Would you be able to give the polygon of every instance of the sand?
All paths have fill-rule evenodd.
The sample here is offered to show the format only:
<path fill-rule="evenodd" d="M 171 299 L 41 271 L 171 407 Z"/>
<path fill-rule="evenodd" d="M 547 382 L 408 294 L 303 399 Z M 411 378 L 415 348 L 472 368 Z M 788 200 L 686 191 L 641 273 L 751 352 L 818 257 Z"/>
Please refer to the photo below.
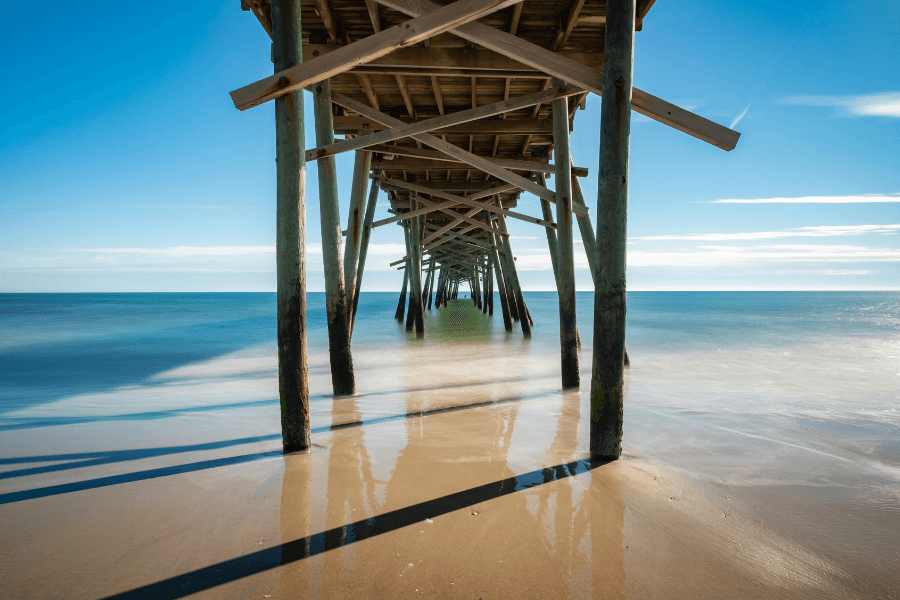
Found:
<path fill-rule="evenodd" d="M 589 353 L 582 355 L 583 391 L 559 392 L 557 358 L 517 338 L 478 346 L 436 336 L 394 353 L 355 351 L 360 395 L 335 399 L 328 395 L 327 357 L 315 356 L 311 365 L 314 450 L 281 457 L 277 402 L 243 404 L 233 397 L 220 408 L 138 420 L 98 420 L 64 426 L 2 432 L 2 471 L 36 470 L 0 480 L 0 589 L 10 598 L 532 598 L 895 598 L 900 587 L 899 526 L 897 495 L 860 501 L 851 484 L 822 492 L 793 476 L 789 465 L 767 471 L 768 480 L 714 475 L 752 472 L 772 450 L 767 440 L 744 435 L 738 455 L 709 441 L 697 452 L 650 453 L 655 435 L 662 444 L 697 427 L 659 416 L 637 401 L 626 422 L 625 456 L 619 461 L 600 464 L 587 461 Z M 133 394 L 152 395 L 165 407 L 214 404 L 224 372 L 232 388 L 274 392 L 273 349 L 267 346 L 237 353 L 163 375 L 140 391 L 124 389 L 70 399 L 65 407 L 81 415 L 134 411 Z M 633 396 L 645 384 L 640 353 L 633 353 L 628 385 Z M 798 449 L 807 471 L 835 461 Z"/>

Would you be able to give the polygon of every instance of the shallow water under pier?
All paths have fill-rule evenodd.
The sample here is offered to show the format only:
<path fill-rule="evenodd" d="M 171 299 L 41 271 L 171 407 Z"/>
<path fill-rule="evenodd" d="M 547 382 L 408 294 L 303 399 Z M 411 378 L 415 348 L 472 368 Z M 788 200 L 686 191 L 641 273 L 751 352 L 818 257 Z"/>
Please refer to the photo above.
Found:
<path fill-rule="evenodd" d="M 186 597 L 208 598 L 383 597 L 416 596 L 475 598 L 569 597 L 894 598 L 900 588 L 900 368 L 900 295 L 893 293 L 648 293 L 629 293 L 624 460 L 591 464 L 587 459 L 592 296 L 578 293 L 583 390 L 560 392 L 556 294 L 526 293 L 535 324 L 532 339 L 505 333 L 499 313 L 489 319 L 464 298 L 426 314 L 426 339 L 418 340 L 393 319 L 396 294 L 364 293 L 352 342 L 359 395 L 332 398 L 322 294 L 310 294 L 309 337 L 313 452 L 281 456 L 275 345 L 274 294 L 0 295 L 0 586 L 16 598 Z"/>

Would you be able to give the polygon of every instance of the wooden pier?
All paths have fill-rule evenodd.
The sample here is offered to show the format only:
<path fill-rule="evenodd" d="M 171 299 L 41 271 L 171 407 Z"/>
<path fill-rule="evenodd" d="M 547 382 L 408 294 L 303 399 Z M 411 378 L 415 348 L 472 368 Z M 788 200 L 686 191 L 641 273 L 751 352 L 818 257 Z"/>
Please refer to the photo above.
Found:
<path fill-rule="evenodd" d="M 625 265 L 630 117 L 633 110 L 727 151 L 734 148 L 740 134 L 632 86 L 633 41 L 655 0 L 459 0 L 443 4 L 422 0 L 242 0 L 242 9 L 252 12 L 272 39 L 274 74 L 230 93 L 236 107 L 243 111 L 274 99 L 276 109 L 277 181 L 278 348 L 284 451 L 304 450 L 310 444 L 305 307 L 305 164 L 317 163 L 333 393 L 355 393 L 351 339 L 369 240 L 377 227 L 400 224 L 407 253 L 391 264 L 405 271 L 396 316 L 416 337 L 424 337 L 424 310 L 443 308 L 467 284 L 476 307 L 492 316 L 495 289 L 506 331 L 531 336 L 533 324 L 521 288 L 506 220 L 521 220 L 545 231 L 559 297 L 562 388 L 579 388 L 579 342 L 574 279 L 574 224 L 579 228 L 595 288 L 590 447 L 593 458 L 617 458 L 621 452 L 625 350 Z M 590 93 L 602 95 L 599 180 L 596 218 L 592 219 L 578 179 L 589 175 L 589 166 L 574 164 L 568 144 L 574 116 Z M 346 230 L 341 232 L 335 155 L 356 153 Z M 303 89 L 313 93 L 317 148 L 304 149 Z M 388 194 L 392 217 L 373 221 L 378 190 Z M 518 205 L 523 191 L 538 198 Z"/>

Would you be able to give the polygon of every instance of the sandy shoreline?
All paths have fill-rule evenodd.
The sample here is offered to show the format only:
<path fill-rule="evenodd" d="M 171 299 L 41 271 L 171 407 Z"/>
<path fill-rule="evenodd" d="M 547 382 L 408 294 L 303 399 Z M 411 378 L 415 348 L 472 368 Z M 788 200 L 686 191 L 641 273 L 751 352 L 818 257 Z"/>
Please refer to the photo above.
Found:
<path fill-rule="evenodd" d="M 320 598 L 428 596 L 442 598 L 894 598 L 900 586 L 896 540 L 900 538 L 900 507 L 892 480 L 832 449 L 784 435 L 786 430 L 744 419 L 740 437 L 713 413 L 685 418 L 646 396 L 668 390 L 636 349 L 628 376 L 625 457 L 616 463 L 590 464 L 587 457 L 587 392 L 560 393 L 554 348 L 515 340 L 475 344 L 441 338 L 408 343 L 416 352 L 357 349 L 357 376 L 364 393 L 352 398 L 331 399 L 326 357 L 316 355 L 311 365 L 314 452 L 281 457 L 272 347 L 257 347 L 159 374 L 145 386 L 90 393 L 9 415 L 0 442 L 0 587 L 16 598 Z M 50 415 L 77 415 L 80 420 L 29 430 L 27 419 Z M 581 355 L 585 383 L 591 357 Z"/>

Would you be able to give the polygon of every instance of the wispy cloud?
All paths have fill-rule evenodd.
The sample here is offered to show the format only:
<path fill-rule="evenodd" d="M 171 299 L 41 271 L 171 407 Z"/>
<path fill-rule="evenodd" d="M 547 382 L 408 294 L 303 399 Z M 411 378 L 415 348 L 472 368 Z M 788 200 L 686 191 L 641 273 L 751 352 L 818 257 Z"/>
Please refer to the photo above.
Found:
<path fill-rule="evenodd" d="M 732 122 L 729 126 L 730 129 L 733 129 L 742 119 L 747 113 L 752 103 L 751 101 L 743 110 Z"/>
<path fill-rule="evenodd" d="M 162 248 L 136 248 L 132 247 L 110 248 L 72 248 L 53 250 L 57 252 L 90 253 L 101 255 L 133 255 L 179 257 L 222 256 L 230 256 L 274 254 L 275 245 L 267 246 L 177 246 Z M 322 253 L 320 245 L 317 253 Z M 315 252 L 315 250 L 307 248 L 309 252 Z"/>
<path fill-rule="evenodd" d="M 822 196 L 782 197 L 755 199 L 718 199 L 710 202 L 715 203 L 756 204 L 781 203 L 795 204 L 810 203 L 843 204 L 846 203 L 900 203 L 900 193 L 893 194 L 869 194 L 838 196 Z"/>
<path fill-rule="evenodd" d="M 900 249 L 884 248 L 872 248 L 863 246 L 843 245 L 792 245 L 772 244 L 752 247 L 728 246 L 702 246 L 688 250 L 664 251 L 653 251 L 631 250 L 627 255 L 628 267 L 679 267 L 683 268 L 748 266 L 775 263 L 796 262 L 838 263 L 861 262 L 900 262 Z"/>
<path fill-rule="evenodd" d="M 742 241 L 772 239 L 792 237 L 812 237 L 845 236 L 869 234 L 894 234 L 900 232 L 900 223 L 890 225 L 865 225 L 843 226 L 811 226 L 779 231 L 693 234 L 678 234 L 635 237 L 631 240 L 664 241 L 689 240 L 694 241 Z"/>
<path fill-rule="evenodd" d="M 883 116 L 900 118 L 900 92 L 893 91 L 876 94 L 855 96 L 799 96 L 787 98 L 783 101 L 792 104 L 811 106 L 828 106 L 842 108 L 841 114 L 847 116 Z"/>

